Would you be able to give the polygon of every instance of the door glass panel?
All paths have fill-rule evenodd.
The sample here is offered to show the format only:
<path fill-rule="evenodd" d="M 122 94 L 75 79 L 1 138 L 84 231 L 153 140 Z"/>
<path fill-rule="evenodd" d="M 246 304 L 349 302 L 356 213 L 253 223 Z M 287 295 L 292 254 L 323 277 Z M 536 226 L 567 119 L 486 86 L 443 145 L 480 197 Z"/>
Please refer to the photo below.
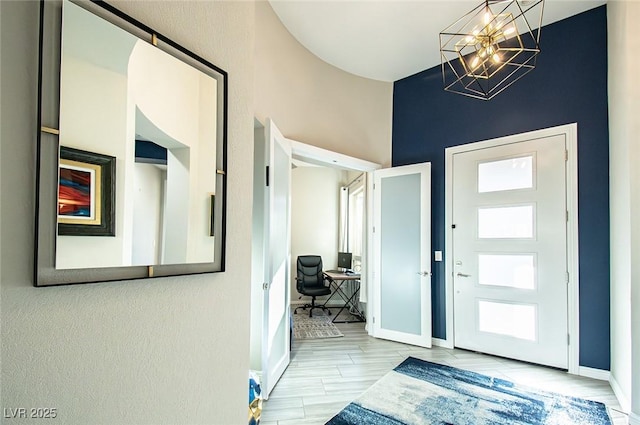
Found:
<path fill-rule="evenodd" d="M 269 227 L 269 240 L 268 253 L 269 275 L 267 280 L 270 284 L 265 300 L 267 304 L 265 311 L 265 318 L 267 322 L 266 361 L 263 365 L 263 373 L 266 373 L 265 382 L 265 393 L 268 395 L 280 378 L 289 362 L 289 317 L 288 310 L 290 294 L 289 289 L 290 276 L 289 229 L 289 219 L 290 158 L 288 152 L 278 137 L 272 137 L 272 154 L 273 180 L 270 186 Z"/>
<path fill-rule="evenodd" d="M 277 371 L 279 365 L 282 361 L 284 356 L 288 353 L 285 352 L 288 348 L 286 344 L 278 343 L 277 342 L 286 341 L 289 325 L 289 321 L 283 316 L 278 324 L 275 328 L 275 333 L 272 342 L 276 342 L 270 347 L 269 352 L 268 365 L 269 363 L 269 371 L 273 372 Z M 272 382 L 273 386 L 277 382 Z M 276 380 L 280 378 L 277 376 Z"/>
<path fill-rule="evenodd" d="M 478 283 L 481 285 L 488 285 L 508 287 L 524 289 L 535 289 L 535 254 L 478 254 Z"/>
<path fill-rule="evenodd" d="M 275 337 L 285 312 L 286 308 L 285 302 L 288 298 L 286 290 L 288 286 L 288 238 L 287 225 L 288 221 L 289 161 L 287 153 L 277 142 L 274 146 L 274 179 L 272 196 L 273 200 L 273 208 L 270 233 L 271 269 L 272 277 L 269 292 L 269 349 L 277 345 Z M 279 342 L 284 343 L 284 339 Z"/>
<path fill-rule="evenodd" d="M 420 174 L 401 175 L 381 179 L 381 239 L 380 243 L 381 257 L 381 305 L 381 328 L 410 334 L 421 335 L 421 276 L 417 273 L 421 270 L 420 255 L 420 232 L 414 229 L 421 229 L 420 214 Z"/>
<path fill-rule="evenodd" d="M 271 249 L 276 251 L 273 258 L 274 265 L 273 272 L 277 270 L 278 263 L 286 260 L 288 253 L 288 235 L 289 194 L 290 188 L 289 179 L 290 175 L 289 166 L 290 159 L 287 153 L 277 142 L 274 147 L 274 175 L 273 206 L 274 216 L 271 221 L 273 225 L 270 235 L 272 239 Z"/>
<path fill-rule="evenodd" d="M 533 188 L 533 156 L 524 156 L 526 157 L 512 158 L 503 160 L 480 163 L 478 165 L 478 192 L 482 193 L 518 189 Z"/>
<path fill-rule="evenodd" d="M 269 307 L 268 311 L 269 331 L 269 350 L 277 341 L 275 338 L 277 328 L 282 320 L 285 312 L 286 290 L 286 262 L 282 261 L 272 280 L 269 290 Z"/>
<path fill-rule="evenodd" d="M 531 305 L 504 303 L 480 300 L 478 303 L 478 317 L 479 331 L 492 333 L 509 336 L 526 340 L 535 341 L 537 332 L 536 319 L 536 306 Z"/>
<path fill-rule="evenodd" d="M 523 206 L 478 208 L 478 238 L 532 238 L 534 227 L 534 210 L 533 205 L 527 205 Z"/>

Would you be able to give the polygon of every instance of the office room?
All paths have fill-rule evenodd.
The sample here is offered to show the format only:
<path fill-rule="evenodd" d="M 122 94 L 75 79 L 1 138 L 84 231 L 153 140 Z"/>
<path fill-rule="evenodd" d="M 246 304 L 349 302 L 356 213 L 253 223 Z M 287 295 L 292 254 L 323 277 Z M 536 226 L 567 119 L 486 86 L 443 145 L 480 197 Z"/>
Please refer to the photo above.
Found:
<path fill-rule="evenodd" d="M 304 296 L 297 291 L 297 260 L 299 256 L 312 255 L 319 256 L 322 263 L 321 270 L 325 272 L 361 272 L 362 250 L 364 239 L 364 223 L 366 219 L 364 192 L 365 175 L 361 172 L 316 165 L 307 162 L 294 160 L 292 164 L 291 181 L 291 274 L 291 301 L 293 312 L 306 315 L 311 312 L 301 308 L 296 311 L 297 307 L 306 304 L 310 301 L 308 296 Z M 342 298 L 335 296 L 327 303 L 328 295 L 317 297 L 317 303 L 335 307 L 333 320 L 343 320 L 334 316 L 340 307 Z M 316 314 L 323 315 L 322 309 L 313 309 Z M 341 256 L 339 263 L 339 252 Z"/>

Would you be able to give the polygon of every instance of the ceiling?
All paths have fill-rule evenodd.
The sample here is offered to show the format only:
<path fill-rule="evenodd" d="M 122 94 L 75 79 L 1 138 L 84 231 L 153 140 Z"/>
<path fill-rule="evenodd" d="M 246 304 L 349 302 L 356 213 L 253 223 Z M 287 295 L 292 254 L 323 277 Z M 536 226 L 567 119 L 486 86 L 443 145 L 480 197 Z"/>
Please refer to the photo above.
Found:
<path fill-rule="evenodd" d="M 268 0 L 283 24 L 296 39 L 311 52 L 326 62 L 355 75 L 382 81 L 394 81 L 440 64 L 439 41 L 439 32 L 480 4 L 480 0 L 471 1 L 463 0 L 384 0 L 380 1 L 364 0 Z M 604 4 L 607 0 L 546 0 L 544 8 L 543 25 L 549 24 Z M 544 30 L 540 38 L 544 43 Z"/>

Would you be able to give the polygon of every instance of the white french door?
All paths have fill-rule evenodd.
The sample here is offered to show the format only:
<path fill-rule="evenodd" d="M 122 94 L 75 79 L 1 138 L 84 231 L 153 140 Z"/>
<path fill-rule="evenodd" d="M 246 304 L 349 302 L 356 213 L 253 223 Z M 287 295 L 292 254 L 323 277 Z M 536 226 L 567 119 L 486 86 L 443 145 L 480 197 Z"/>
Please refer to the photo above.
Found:
<path fill-rule="evenodd" d="M 425 347 L 431 347 L 431 272 L 430 251 L 431 233 L 430 208 L 431 188 L 431 163 L 424 163 L 374 171 L 374 223 L 373 264 L 375 269 L 373 277 L 374 308 L 372 336 Z"/>
<path fill-rule="evenodd" d="M 453 274 L 455 346 L 487 353 L 566 369 L 568 365 L 568 294 L 566 172 L 566 144 L 564 135 L 560 134 L 453 154 L 452 232 L 453 236 L 452 267 Z"/>
<path fill-rule="evenodd" d="M 265 277 L 263 318 L 262 373 L 263 395 L 266 399 L 290 363 L 290 211 L 291 149 L 289 142 L 281 133 L 269 118 L 265 126 L 267 146 L 267 210 L 265 216 Z"/>

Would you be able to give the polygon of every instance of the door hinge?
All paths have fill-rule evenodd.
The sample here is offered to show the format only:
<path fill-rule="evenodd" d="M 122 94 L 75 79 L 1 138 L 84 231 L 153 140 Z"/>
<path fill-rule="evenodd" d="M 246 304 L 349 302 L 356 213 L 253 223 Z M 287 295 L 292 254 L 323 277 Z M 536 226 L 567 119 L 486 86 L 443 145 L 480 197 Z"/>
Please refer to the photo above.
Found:
<path fill-rule="evenodd" d="M 568 161 L 568 150 L 565 150 L 565 161 Z"/>
<path fill-rule="evenodd" d="M 568 270 L 566 273 L 566 283 L 569 284 L 570 280 L 570 276 Z"/>
<path fill-rule="evenodd" d="M 269 283 L 263 283 L 262 287 L 265 291 L 269 289 Z"/>
<path fill-rule="evenodd" d="M 372 322 L 375 323 L 375 317 L 372 317 Z"/>
<path fill-rule="evenodd" d="M 266 166 L 266 185 L 268 188 L 269 184 L 269 166 Z"/>
<path fill-rule="evenodd" d="M 373 233 L 375 233 L 375 226 L 373 226 Z"/>
<path fill-rule="evenodd" d="M 569 222 L 569 213 L 567 209 L 566 214 L 566 222 Z"/>
<path fill-rule="evenodd" d="M 570 345 L 570 334 L 567 334 L 567 345 Z"/>

